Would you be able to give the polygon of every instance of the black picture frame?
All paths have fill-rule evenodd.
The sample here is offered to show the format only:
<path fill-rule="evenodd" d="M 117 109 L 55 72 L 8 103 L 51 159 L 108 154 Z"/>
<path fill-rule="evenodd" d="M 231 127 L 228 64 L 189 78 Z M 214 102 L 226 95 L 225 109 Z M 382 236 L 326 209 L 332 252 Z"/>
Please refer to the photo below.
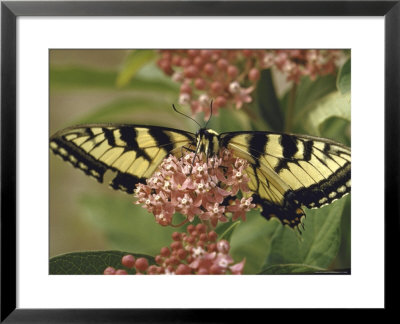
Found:
<path fill-rule="evenodd" d="M 395 303 L 390 298 L 397 277 L 392 269 L 396 268 L 389 264 L 398 253 L 390 253 L 397 247 L 389 242 L 399 235 L 399 152 L 400 64 L 400 0 L 394 1 L 129 1 L 125 2 L 97 1 L 7 1 L 1 2 L 1 185 L 1 321 L 8 323 L 43 323 L 130 322 L 210 322 L 227 321 L 237 315 L 239 310 L 214 310 L 211 317 L 209 311 L 180 309 L 182 310 L 125 309 L 16 309 L 17 294 L 16 289 L 16 202 L 16 165 L 17 161 L 16 152 L 16 48 L 17 40 L 16 19 L 20 16 L 384 16 L 385 22 L 385 308 L 390 309 Z M 366 176 L 373 176 L 374 171 L 371 165 L 371 174 Z"/>

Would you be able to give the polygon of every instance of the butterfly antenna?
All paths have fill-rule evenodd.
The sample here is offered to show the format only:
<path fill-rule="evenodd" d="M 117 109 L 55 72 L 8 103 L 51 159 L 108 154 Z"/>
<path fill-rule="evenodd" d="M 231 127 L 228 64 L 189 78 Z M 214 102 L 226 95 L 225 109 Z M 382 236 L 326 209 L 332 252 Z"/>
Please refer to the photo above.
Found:
<path fill-rule="evenodd" d="M 204 128 L 207 128 L 207 126 L 212 116 L 213 109 L 212 111 L 212 109 L 213 101 L 211 98 L 210 107 L 211 112 L 210 110 L 210 116 L 205 125 Z"/>
<path fill-rule="evenodd" d="M 196 120 L 189 116 L 177 110 L 174 104 L 172 104 L 172 106 L 175 112 L 177 112 L 177 113 L 182 115 L 192 120 L 193 121 L 201 128 L 201 126 Z"/>

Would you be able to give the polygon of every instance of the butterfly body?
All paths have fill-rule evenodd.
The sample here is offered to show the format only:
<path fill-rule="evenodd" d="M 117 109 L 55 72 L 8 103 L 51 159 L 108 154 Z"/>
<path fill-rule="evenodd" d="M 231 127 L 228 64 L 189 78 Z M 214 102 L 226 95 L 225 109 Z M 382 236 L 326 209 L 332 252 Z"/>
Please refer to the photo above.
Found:
<path fill-rule="evenodd" d="M 197 154 L 204 153 L 207 158 L 214 156 L 223 148 L 229 149 L 238 157 L 244 158 L 250 163 L 246 170 L 249 180 L 248 186 L 253 193 L 253 201 L 262 207 L 262 215 L 266 218 L 276 217 L 283 223 L 293 227 L 298 227 L 304 215 L 303 208 L 318 208 L 330 203 L 350 192 L 351 156 L 350 148 L 330 140 L 305 135 L 252 131 L 229 132 L 219 134 L 212 129 L 201 128 L 196 134 L 176 129 L 154 126 L 111 124 L 93 124 L 70 127 L 57 133 L 50 138 L 50 146 L 54 153 L 102 183 L 107 170 L 116 173 L 110 185 L 114 189 L 132 193 L 139 182 L 143 183 L 153 174 L 164 158 L 171 154 L 180 157 L 185 149 Z"/>
<path fill-rule="evenodd" d="M 211 157 L 217 154 L 218 154 L 220 147 L 220 141 L 219 134 L 213 130 L 205 128 L 201 128 L 196 134 L 196 143 L 191 143 L 196 146 L 196 152 L 204 152 L 206 156 L 207 157 Z"/>

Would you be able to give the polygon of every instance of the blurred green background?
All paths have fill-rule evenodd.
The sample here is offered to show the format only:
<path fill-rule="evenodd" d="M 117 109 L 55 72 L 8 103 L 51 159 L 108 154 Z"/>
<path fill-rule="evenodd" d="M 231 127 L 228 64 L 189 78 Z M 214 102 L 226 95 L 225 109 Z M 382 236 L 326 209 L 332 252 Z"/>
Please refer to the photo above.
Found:
<path fill-rule="evenodd" d="M 129 50 L 50 50 L 50 93 L 49 104 L 50 136 L 62 128 L 83 123 L 112 122 L 166 126 L 196 132 L 198 127 L 188 119 L 176 114 L 171 107 L 178 102 L 179 84 L 175 83 L 156 66 L 157 51 L 144 51 L 138 60 L 137 52 Z M 156 224 L 153 216 L 142 208 L 133 204 L 133 196 L 110 190 L 107 185 L 102 185 L 50 153 L 50 257 L 75 251 L 104 250 L 117 250 L 156 255 L 161 247 L 170 244 L 170 236 L 176 229 Z M 259 273 L 262 269 L 266 273 L 302 272 L 300 267 L 291 272 L 289 264 L 302 264 L 305 268 L 326 269 L 350 269 L 350 196 L 331 205 L 318 210 L 307 211 L 306 229 L 302 236 L 275 220 L 267 221 L 256 212 L 249 213 L 246 221 L 237 226 L 231 237 L 232 254 L 236 262 L 246 257 L 245 273 Z M 344 78 L 329 74 L 314 81 L 306 78 L 297 86 L 293 124 L 293 132 L 331 138 L 350 146 L 350 94 L 340 89 L 340 83 Z M 243 130 L 274 130 L 274 126 L 282 121 L 290 99 L 290 89 L 283 76 L 275 71 L 263 70 L 248 111 L 262 118 L 253 119 L 243 110 L 232 110 L 220 109 L 220 116 L 212 118 L 209 127 L 219 132 Z M 197 116 L 197 120 L 202 123 L 202 116 Z M 224 231 L 226 226 L 218 231 Z"/>

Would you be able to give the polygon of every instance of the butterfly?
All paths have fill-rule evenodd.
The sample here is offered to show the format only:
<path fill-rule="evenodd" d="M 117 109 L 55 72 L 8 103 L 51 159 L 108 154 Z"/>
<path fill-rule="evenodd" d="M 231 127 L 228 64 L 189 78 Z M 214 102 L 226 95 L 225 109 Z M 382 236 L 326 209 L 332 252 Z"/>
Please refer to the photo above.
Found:
<path fill-rule="evenodd" d="M 317 208 L 327 205 L 349 193 L 351 189 L 351 149 L 345 145 L 326 139 L 312 136 L 262 131 L 243 131 L 220 133 L 205 127 L 201 128 L 195 133 L 165 127 L 122 124 L 89 124 L 66 128 L 56 133 L 50 139 L 50 148 L 57 155 L 85 173 L 102 183 L 106 172 L 111 170 L 115 173 L 110 184 L 111 188 L 133 194 L 137 183 L 144 183 L 156 170 L 163 160 L 170 154 L 182 156 L 183 149 L 198 153 L 202 152 L 207 157 L 212 157 L 223 148 L 231 150 L 235 156 L 248 160 L 249 164 L 246 170 L 249 179 L 248 186 L 252 193 L 253 201 L 261 207 L 261 213 L 267 220 L 274 217 L 292 228 L 299 228 L 305 216 L 304 208 Z"/>

